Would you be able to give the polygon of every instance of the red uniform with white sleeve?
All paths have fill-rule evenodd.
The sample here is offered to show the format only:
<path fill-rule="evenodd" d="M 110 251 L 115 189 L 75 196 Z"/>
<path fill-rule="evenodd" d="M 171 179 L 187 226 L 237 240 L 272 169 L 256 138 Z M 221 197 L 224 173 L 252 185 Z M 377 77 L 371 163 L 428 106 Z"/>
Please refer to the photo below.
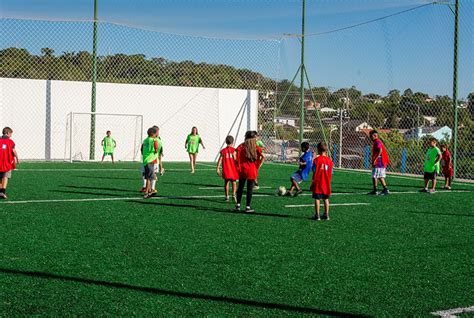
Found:
<path fill-rule="evenodd" d="M 13 152 L 13 150 L 15 147 L 15 143 L 9 137 L 3 136 L 0 139 L 0 172 L 7 172 L 15 169 L 15 160 Z"/>
<path fill-rule="evenodd" d="M 221 150 L 220 154 L 222 158 L 222 178 L 225 180 L 229 180 L 234 181 L 238 180 L 239 176 L 234 158 L 235 148 L 234 148 L 230 146 Z"/>
<path fill-rule="evenodd" d="M 333 163 L 329 157 L 320 155 L 313 160 L 313 166 L 314 172 L 311 186 L 311 190 L 314 194 L 331 195 L 331 183 L 333 167 Z"/>
<path fill-rule="evenodd" d="M 239 177 L 241 179 L 256 180 L 258 176 L 258 172 L 259 164 L 260 163 L 259 158 L 263 157 L 262 151 L 260 147 L 256 146 L 257 157 L 257 161 L 250 161 L 246 156 L 245 145 L 241 144 L 237 149 L 237 158 Z"/>

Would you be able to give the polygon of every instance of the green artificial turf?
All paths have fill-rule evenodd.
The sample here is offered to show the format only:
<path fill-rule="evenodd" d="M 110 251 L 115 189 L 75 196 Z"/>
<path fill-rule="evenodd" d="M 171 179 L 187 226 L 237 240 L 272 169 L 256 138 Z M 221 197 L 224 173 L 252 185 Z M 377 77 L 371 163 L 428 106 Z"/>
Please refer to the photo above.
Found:
<path fill-rule="evenodd" d="M 371 182 L 369 173 L 338 171 L 334 172 L 332 203 L 366 203 L 370 205 L 331 207 L 330 222 L 309 220 L 313 213 L 312 207 L 286 208 L 285 205 L 313 204 L 309 195 L 296 198 L 276 197 L 273 190 L 282 185 L 288 186 L 288 178 L 295 169 L 288 165 L 265 164 L 261 170 L 260 185 L 253 202 L 256 213 L 251 215 L 231 212 L 233 205 L 223 201 L 222 182 L 210 165 L 200 164 L 196 174 L 191 175 L 186 164 L 168 163 L 165 174 L 158 182 L 159 197 L 145 201 L 138 192 L 141 182 L 138 166 L 132 163 L 106 164 L 24 163 L 13 174 L 8 191 L 9 201 L 0 203 L 0 316 L 44 315 L 49 316 L 91 315 L 228 316 L 344 316 L 355 315 L 378 316 L 430 316 L 430 312 L 473 305 L 474 214 L 472 184 L 454 184 L 453 189 L 461 192 L 415 193 L 421 186 L 421 179 L 388 176 L 392 196 L 370 197 L 363 194 L 370 190 Z M 25 201 L 29 202 L 14 204 L 8 202 Z M 112 202 L 98 200 L 115 198 Z M 65 202 L 60 200 L 85 199 Z"/>

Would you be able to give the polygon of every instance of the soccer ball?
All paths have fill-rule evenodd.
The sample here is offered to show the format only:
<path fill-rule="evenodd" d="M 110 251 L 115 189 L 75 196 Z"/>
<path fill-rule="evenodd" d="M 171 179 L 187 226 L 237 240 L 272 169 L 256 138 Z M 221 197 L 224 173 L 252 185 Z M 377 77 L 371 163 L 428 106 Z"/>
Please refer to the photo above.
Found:
<path fill-rule="evenodd" d="M 281 186 L 277 188 L 276 193 L 279 196 L 284 196 L 287 192 L 286 188 L 283 186 Z"/>

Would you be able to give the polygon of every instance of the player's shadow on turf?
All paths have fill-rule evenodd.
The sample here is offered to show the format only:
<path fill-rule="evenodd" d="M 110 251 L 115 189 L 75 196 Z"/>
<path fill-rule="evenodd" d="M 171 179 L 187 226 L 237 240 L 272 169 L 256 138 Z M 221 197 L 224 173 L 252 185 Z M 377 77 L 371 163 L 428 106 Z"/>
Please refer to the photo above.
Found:
<path fill-rule="evenodd" d="M 209 184 L 204 183 L 200 183 L 182 182 L 164 182 L 162 183 L 177 184 L 184 185 L 195 186 L 206 187 L 210 187 L 218 189 L 223 189 L 223 185 Z"/>
<path fill-rule="evenodd" d="M 234 211 L 230 208 L 226 209 L 223 208 L 205 207 L 194 205 L 190 205 L 174 203 L 166 203 L 149 200 L 140 200 L 142 201 L 129 200 L 128 202 L 138 204 L 159 206 L 176 207 L 186 208 L 198 210 L 208 212 L 225 213 L 237 215 L 261 216 L 270 217 L 285 218 L 302 219 L 306 219 L 306 217 L 303 218 L 285 214 L 265 213 L 255 212 L 251 213 L 247 213 L 243 211 L 238 212 Z"/>
<path fill-rule="evenodd" d="M 137 191 L 133 191 L 129 189 L 112 188 L 108 187 L 99 187 L 83 186 L 65 185 L 66 186 L 61 186 L 63 187 L 75 189 L 80 189 L 97 190 L 116 191 L 120 192 L 135 193 L 136 195 Z"/>
<path fill-rule="evenodd" d="M 141 178 L 137 177 L 111 177 L 107 176 L 107 180 L 138 180 Z M 75 176 L 74 178 L 94 179 L 100 180 L 104 180 L 104 177 L 85 176 L 84 176 Z"/>
<path fill-rule="evenodd" d="M 119 196 L 113 196 L 113 194 L 107 193 L 88 192 L 83 191 L 79 191 L 57 190 L 50 190 L 50 192 L 66 193 L 71 194 L 78 194 L 93 195 L 97 196 L 116 197 L 121 197 Z"/>
<path fill-rule="evenodd" d="M 12 269 L 0 268 L 0 273 L 10 275 L 23 276 L 49 280 L 54 280 L 60 282 L 64 281 L 84 284 L 87 285 L 114 288 L 157 295 L 185 298 L 192 300 L 200 300 L 231 304 L 248 306 L 257 308 L 282 310 L 297 313 L 302 313 L 320 315 L 325 315 L 335 317 L 370 317 L 370 316 L 354 314 L 343 312 L 291 305 L 265 302 L 261 301 L 251 300 L 222 296 L 209 295 L 183 291 L 175 291 L 152 287 L 139 286 L 118 282 L 112 282 L 101 280 L 97 280 L 36 271 L 25 271 Z"/>

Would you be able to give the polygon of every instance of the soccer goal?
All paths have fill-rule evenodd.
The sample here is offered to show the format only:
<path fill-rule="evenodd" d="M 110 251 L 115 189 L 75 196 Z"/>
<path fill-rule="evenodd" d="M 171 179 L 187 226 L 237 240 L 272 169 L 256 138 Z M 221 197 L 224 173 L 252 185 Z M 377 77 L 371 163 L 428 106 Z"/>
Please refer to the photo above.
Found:
<path fill-rule="evenodd" d="M 115 141 L 116 145 L 113 150 L 115 160 L 122 161 L 140 161 L 140 150 L 143 128 L 143 116 L 135 114 L 90 113 L 80 112 L 71 112 L 68 116 L 66 125 L 65 160 L 72 162 L 75 161 L 94 161 L 101 160 L 104 150 L 102 143 L 107 131 L 111 131 L 111 138 Z M 95 122 L 95 130 L 93 124 Z"/>

